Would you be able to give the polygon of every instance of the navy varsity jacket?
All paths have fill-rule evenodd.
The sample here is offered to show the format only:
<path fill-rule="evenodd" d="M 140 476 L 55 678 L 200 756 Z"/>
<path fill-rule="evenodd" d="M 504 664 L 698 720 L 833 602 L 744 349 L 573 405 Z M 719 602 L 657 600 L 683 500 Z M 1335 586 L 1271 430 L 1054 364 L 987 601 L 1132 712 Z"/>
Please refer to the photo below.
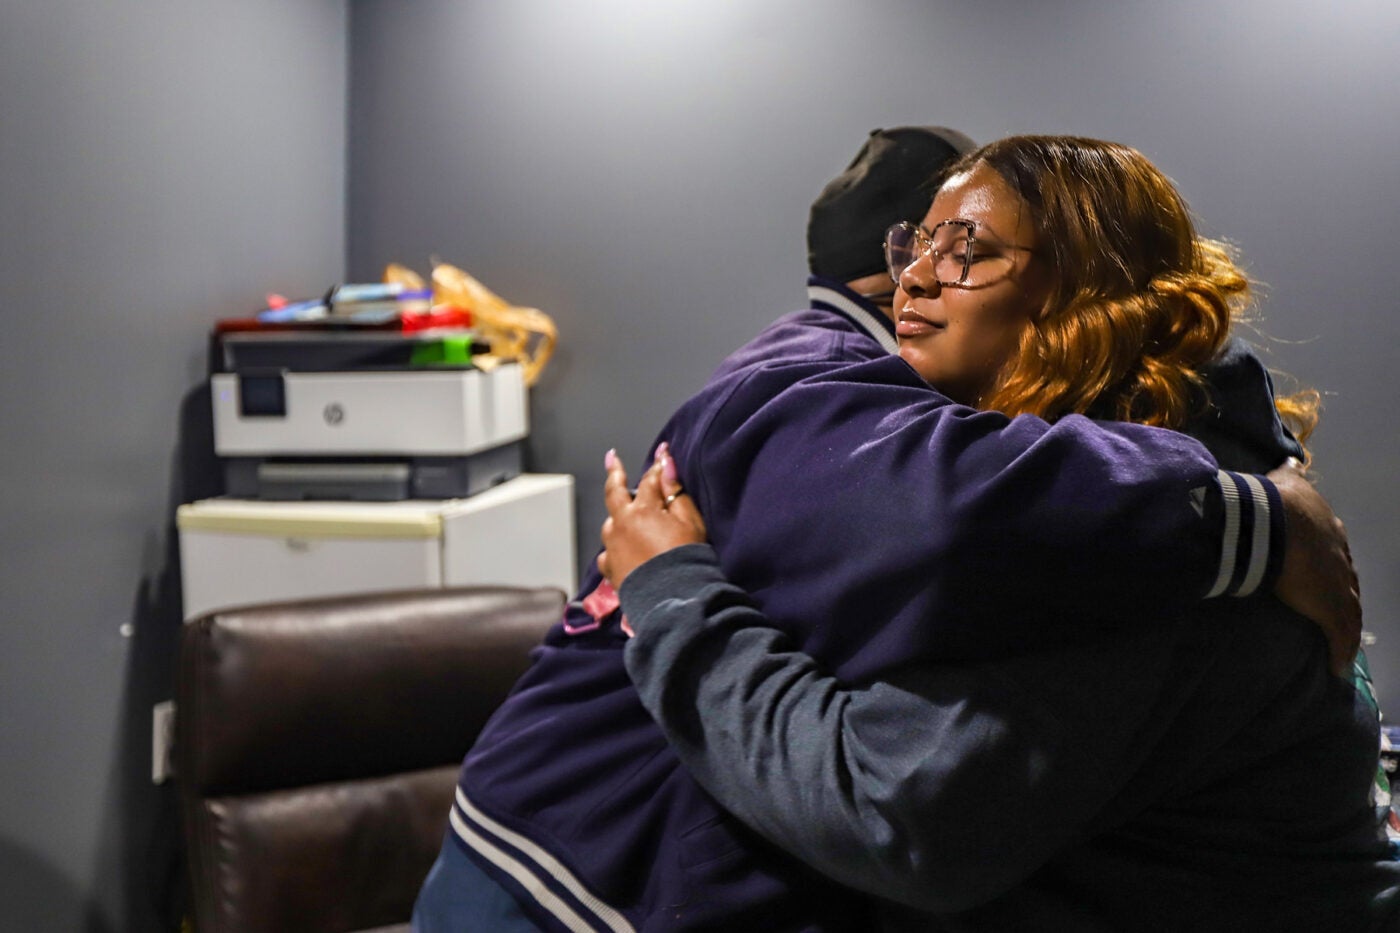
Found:
<path fill-rule="evenodd" d="M 1224 473 L 1200 443 L 1172 432 L 1070 416 L 1056 423 L 971 410 L 936 394 L 896 355 L 891 330 L 874 308 L 836 284 L 813 280 L 811 309 L 786 315 L 725 361 L 702 390 L 680 408 L 657 438 L 669 440 L 682 478 L 703 511 L 727 577 L 753 594 L 771 618 L 845 682 L 859 683 L 924 657 L 964 660 L 1012 656 L 1090 638 L 1130 617 L 1140 626 L 1168 617 L 1208 595 L 1248 592 L 1268 582 L 1281 555 L 1282 520 L 1275 489 L 1260 477 Z M 535 653 L 533 665 L 486 727 L 462 767 L 451 823 L 455 838 L 487 873 L 514 893 L 544 928 L 578 930 L 764 929 L 853 930 L 870 927 L 867 900 L 827 883 L 722 812 L 682 768 L 627 678 L 617 614 L 589 570 L 577 600 Z"/>
<path fill-rule="evenodd" d="M 687 769 L 729 812 L 833 879 L 881 897 L 879 929 L 886 931 L 1194 931 L 1285 930 L 1297 933 L 1400 930 L 1400 866 L 1383 829 L 1386 807 L 1367 791 L 1377 767 L 1378 716 L 1370 694 L 1330 675 L 1320 630 L 1267 595 L 1207 602 L 1163 624 L 1125 625 L 1094 640 L 968 665 L 926 659 L 857 689 L 841 684 L 760 613 L 747 596 L 726 582 L 712 548 L 700 544 L 669 551 L 637 568 L 620 588 L 621 605 L 637 634 L 626 647 L 627 665 L 640 694 Z M 1186 427 L 1232 468 L 1260 470 L 1301 452 L 1274 410 L 1268 374 L 1244 345 L 1233 342 L 1207 375 L 1220 404 Z"/>

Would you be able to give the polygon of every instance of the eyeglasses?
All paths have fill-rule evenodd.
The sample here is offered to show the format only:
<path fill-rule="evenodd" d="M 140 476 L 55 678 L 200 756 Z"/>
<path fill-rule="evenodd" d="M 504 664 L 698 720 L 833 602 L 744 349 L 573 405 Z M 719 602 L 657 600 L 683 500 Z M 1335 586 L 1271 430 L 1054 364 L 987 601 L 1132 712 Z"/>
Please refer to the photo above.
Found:
<path fill-rule="evenodd" d="M 962 219 L 951 219 L 940 222 L 929 232 L 911 222 L 902 222 L 889 227 L 885 236 L 885 254 L 890 277 L 897 285 L 904 271 L 922 256 L 930 257 L 935 278 L 940 286 L 980 287 L 996 281 L 1008 274 L 1015 265 L 1010 251 L 1035 252 L 1027 247 L 1005 245 L 991 240 L 981 241 L 984 245 L 979 246 L 976 222 Z"/>

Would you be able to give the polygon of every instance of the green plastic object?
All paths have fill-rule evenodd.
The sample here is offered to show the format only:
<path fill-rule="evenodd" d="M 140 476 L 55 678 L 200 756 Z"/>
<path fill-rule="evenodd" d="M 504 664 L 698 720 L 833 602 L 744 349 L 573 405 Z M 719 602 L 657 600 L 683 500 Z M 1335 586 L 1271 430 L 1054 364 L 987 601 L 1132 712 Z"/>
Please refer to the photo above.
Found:
<path fill-rule="evenodd" d="M 424 341 L 415 346 L 410 359 L 410 366 L 441 366 L 445 365 L 460 366 L 470 365 L 472 361 L 472 338 L 468 336 L 453 336 Z"/>

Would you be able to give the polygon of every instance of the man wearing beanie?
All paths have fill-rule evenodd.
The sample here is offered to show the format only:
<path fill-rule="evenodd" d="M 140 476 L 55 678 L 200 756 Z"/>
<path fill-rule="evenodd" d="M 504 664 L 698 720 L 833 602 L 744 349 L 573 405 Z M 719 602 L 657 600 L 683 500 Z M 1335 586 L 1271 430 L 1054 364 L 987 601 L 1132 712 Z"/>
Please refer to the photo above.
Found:
<path fill-rule="evenodd" d="M 808 261 L 811 274 L 838 282 L 859 293 L 887 297 L 893 296 L 893 284 L 888 275 L 883 246 L 886 228 L 900 221 L 889 218 L 922 218 L 933 198 L 935 180 L 928 167 L 945 165 L 974 148 L 972 140 L 957 131 L 940 127 L 906 127 L 873 131 L 846 170 L 829 182 L 811 207 L 807 230 Z"/>
<path fill-rule="evenodd" d="M 930 179 L 971 145 L 962 135 L 933 126 L 873 131 L 850 166 L 823 190 L 809 216 L 809 307 L 783 316 L 729 357 L 660 432 L 704 515 L 726 576 L 758 597 L 772 615 L 805 625 L 828 619 L 871 621 L 819 633 L 802 647 L 831 665 L 859 656 L 874 670 L 898 664 L 911 648 L 901 631 L 880 624 L 904 610 L 935 617 L 915 596 L 935 544 L 975 549 L 1031 536 L 1042 542 L 1059 534 L 1058 503 L 1025 488 L 1019 474 L 1105 476 L 1099 516 L 1084 516 L 1054 544 L 1068 555 L 1116 547 L 1130 566 L 1146 539 L 1177 549 L 1167 563 L 1139 560 L 1143 587 L 1180 592 L 1180 603 L 1158 607 L 1165 616 L 1203 598 L 1224 559 L 1252 560 L 1254 542 L 1224 548 L 1217 464 L 1202 447 L 1161 429 L 1067 419 L 1034 435 L 969 425 L 971 412 L 933 392 L 898 356 L 883 267 L 882 232 L 894 222 L 922 217 L 934 197 Z M 623 662 L 628 633 L 615 594 L 591 565 L 575 600 L 535 653 L 533 665 L 481 733 L 463 765 L 442 851 L 420 894 L 413 925 L 421 933 L 468 930 L 867 930 L 875 928 L 870 899 L 826 880 L 791 856 L 775 849 L 727 814 L 691 779 L 640 701 Z M 854 475 L 843 467 L 843 453 L 878 440 L 894 456 L 881 468 L 929 479 L 927 501 L 892 501 L 880 470 Z M 965 486 L 940 485 L 919 441 L 900 444 L 900 437 L 945 439 L 964 463 L 1016 463 L 1016 470 L 981 472 Z M 981 597 L 1014 619 L 1017 603 L 1056 583 L 1028 556 L 1021 586 Z M 1078 585 L 1090 600 L 1131 589 L 1088 561 Z M 872 589 L 873 569 L 896 549 L 911 573 L 902 587 Z M 819 477 L 831 491 L 827 499 L 795 501 L 782 488 L 797 471 Z M 885 541 L 884 529 L 912 524 L 941 531 L 925 540 Z M 1205 515 L 1180 506 L 1183 490 L 1202 490 Z M 1281 521 L 1266 545 L 1282 547 Z"/>

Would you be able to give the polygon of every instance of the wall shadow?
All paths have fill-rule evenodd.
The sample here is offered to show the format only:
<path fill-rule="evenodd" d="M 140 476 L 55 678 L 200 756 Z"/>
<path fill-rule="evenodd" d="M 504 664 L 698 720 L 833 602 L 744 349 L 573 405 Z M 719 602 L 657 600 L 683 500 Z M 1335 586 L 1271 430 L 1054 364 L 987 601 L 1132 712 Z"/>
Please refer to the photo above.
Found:
<path fill-rule="evenodd" d="M 153 784 L 151 778 L 152 706 L 173 697 L 180 630 L 183 616 L 175 509 L 181 504 L 223 493 L 222 475 L 214 451 L 209 387 L 206 382 L 190 390 L 181 401 L 169 496 L 160 534 L 149 542 L 143 578 L 138 582 L 130 619 L 131 627 L 115 750 L 108 781 L 109 795 L 99 838 L 96 886 L 108 902 L 122 904 L 122 929 L 133 932 L 178 931 L 188 910 L 188 889 L 175 783 Z M 42 925 L 31 930 L 64 928 Z M 101 928 L 88 927 L 89 933 L 101 933 Z"/>
<path fill-rule="evenodd" d="M 94 904 L 85 900 L 73 881 L 37 854 L 8 839 L 0 840 L 0 933 L 36 933 L 40 931 L 80 930 L 86 933 L 114 933 L 113 928 L 102 917 Z"/>

